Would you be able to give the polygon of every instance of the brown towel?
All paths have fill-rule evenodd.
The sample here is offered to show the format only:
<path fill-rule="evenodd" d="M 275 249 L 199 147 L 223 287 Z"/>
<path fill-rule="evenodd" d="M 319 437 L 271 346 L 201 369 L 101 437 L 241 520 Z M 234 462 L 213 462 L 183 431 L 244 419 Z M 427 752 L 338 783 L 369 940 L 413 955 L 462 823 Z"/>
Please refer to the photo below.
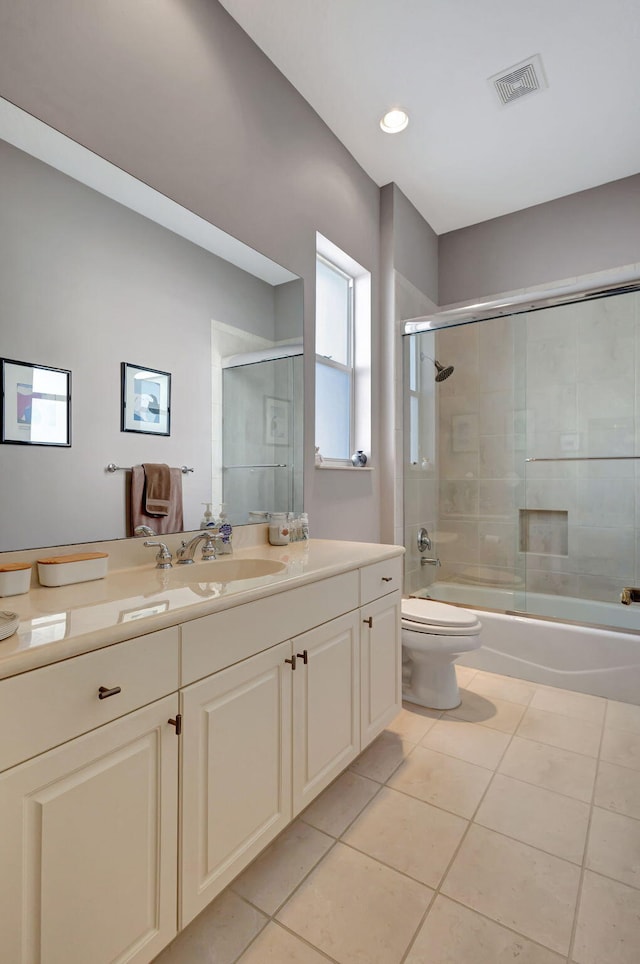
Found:
<path fill-rule="evenodd" d="M 131 533 L 133 535 L 135 528 L 140 525 L 150 526 L 157 534 L 184 531 L 182 495 L 182 472 L 180 468 L 170 468 L 171 490 L 171 495 L 169 511 L 166 516 L 151 516 L 146 513 L 145 494 L 145 473 L 143 465 L 133 467 L 131 475 L 130 505 Z"/>
<path fill-rule="evenodd" d="M 142 467 L 145 473 L 145 498 L 144 510 L 147 515 L 156 516 L 168 516 L 171 499 L 171 486 L 170 469 L 168 465 L 160 463 L 144 463 Z"/>

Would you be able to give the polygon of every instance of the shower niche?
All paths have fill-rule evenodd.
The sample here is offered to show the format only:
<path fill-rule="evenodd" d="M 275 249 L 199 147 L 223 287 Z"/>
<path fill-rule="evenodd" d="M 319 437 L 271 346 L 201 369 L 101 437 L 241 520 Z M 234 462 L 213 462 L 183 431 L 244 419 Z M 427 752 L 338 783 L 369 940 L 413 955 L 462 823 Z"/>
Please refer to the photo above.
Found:
<path fill-rule="evenodd" d="M 568 512 L 556 510 L 519 509 L 519 551 L 523 553 L 532 553 L 540 555 L 568 556 Z"/>

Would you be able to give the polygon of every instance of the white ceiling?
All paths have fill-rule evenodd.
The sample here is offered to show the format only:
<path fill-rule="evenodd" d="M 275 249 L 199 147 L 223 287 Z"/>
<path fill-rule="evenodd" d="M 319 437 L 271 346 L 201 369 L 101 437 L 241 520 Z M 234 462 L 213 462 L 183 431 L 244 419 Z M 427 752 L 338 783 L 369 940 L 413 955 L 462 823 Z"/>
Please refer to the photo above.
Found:
<path fill-rule="evenodd" d="M 640 172 L 640 0 L 292 0 L 221 0 L 222 4 L 312 106 L 379 186 L 394 180 L 438 234 Z M 486 79 L 535 54 L 541 56 L 550 87 L 502 107 Z M 408 129 L 399 135 L 384 135 L 378 125 L 381 115 L 392 106 L 403 106 L 411 116 Z"/>

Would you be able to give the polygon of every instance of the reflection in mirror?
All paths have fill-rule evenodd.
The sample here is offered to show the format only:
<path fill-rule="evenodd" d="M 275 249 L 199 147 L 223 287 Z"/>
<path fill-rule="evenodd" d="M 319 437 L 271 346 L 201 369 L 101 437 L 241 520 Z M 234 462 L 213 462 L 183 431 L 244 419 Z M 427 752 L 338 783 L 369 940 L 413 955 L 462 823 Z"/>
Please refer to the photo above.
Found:
<path fill-rule="evenodd" d="M 194 468 L 183 480 L 184 527 L 198 528 L 206 501 L 215 510 L 226 500 L 233 524 L 261 521 L 249 512 L 302 509 L 302 357 L 292 354 L 294 369 L 287 374 L 255 357 L 246 365 L 228 360 L 230 356 L 268 350 L 273 357 L 302 351 L 302 280 L 5 102 L 0 103 L 0 289 L 2 293 L 0 356 L 71 371 L 72 448 L 0 444 L 0 551 L 112 539 L 128 536 L 128 472 L 106 473 L 109 462 L 125 467 L 150 461 Z M 171 436 L 121 432 L 120 363 L 171 373 Z M 222 372 L 256 371 L 245 387 L 229 388 L 224 402 Z M 231 465 L 286 464 L 287 469 L 231 469 Z M 44 162 L 53 144 L 57 169 Z"/>

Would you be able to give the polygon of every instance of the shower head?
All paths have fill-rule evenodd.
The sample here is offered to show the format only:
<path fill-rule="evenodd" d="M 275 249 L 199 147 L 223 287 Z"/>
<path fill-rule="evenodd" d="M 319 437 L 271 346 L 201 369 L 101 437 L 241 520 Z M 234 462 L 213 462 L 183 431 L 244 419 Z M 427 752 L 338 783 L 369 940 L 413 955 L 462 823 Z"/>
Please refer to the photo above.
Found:
<path fill-rule="evenodd" d="M 454 371 L 454 366 L 450 366 L 446 367 L 442 365 L 436 360 L 422 352 L 421 351 L 420 356 L 421 361 L 425 359 L 425 358 L 433 362 L 437 370 L 437 374 L 435 377 L 435 382 L 441 382 L 447 379 Z"/>
<path fill-rule="evenodd" d="M 434 363 L 438 372 L 435 378 L 435 382 L 441 382 L 445 380 L 452 374 L 454 370 L 454 366 L 450 366 L 446 367 L 442 366 L 437 360 L 434 360 Z"/>

